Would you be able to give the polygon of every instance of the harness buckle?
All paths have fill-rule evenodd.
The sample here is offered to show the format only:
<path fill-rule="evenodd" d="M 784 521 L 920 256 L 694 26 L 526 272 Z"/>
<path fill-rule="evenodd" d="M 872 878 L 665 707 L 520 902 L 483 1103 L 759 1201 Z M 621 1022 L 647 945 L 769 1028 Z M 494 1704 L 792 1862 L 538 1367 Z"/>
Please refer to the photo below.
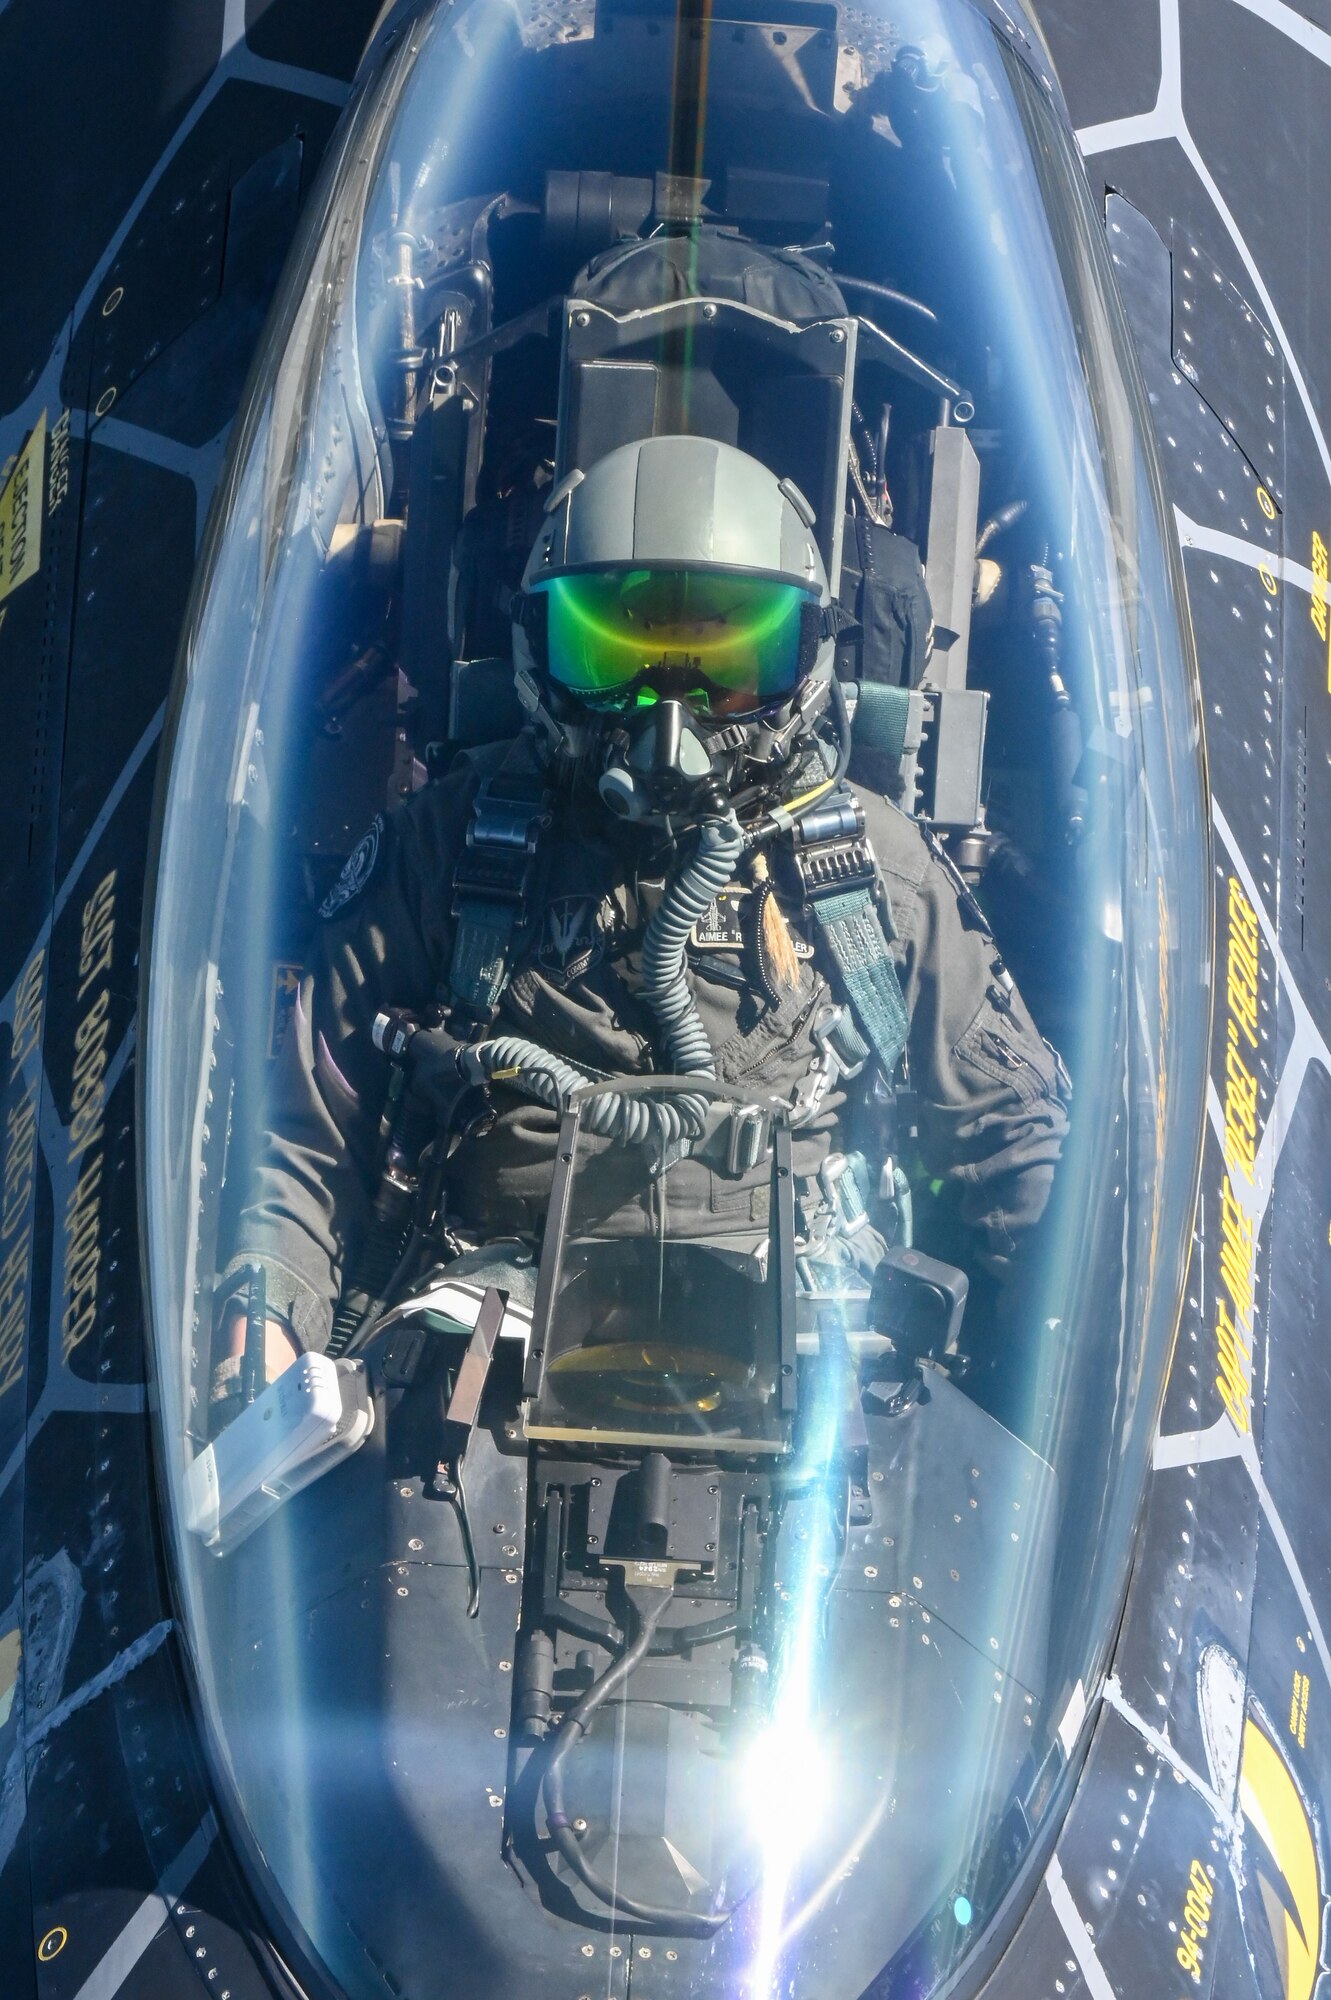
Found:
<path fill-rule="evenodd" d="M 803 815 L 793 827 L 793 854 L 807 902 L 858 887 L 873 888 L 878 880 L 877 866 L 866 834 L 863 808 L 854 794 L 844 789 Z"/>
<path fill-rule="evenodd" d="M 478 791 L 466 836 L 467 847 L 517 851 L 530 855 L 535 854 L 541 831 L 550 824 L 550 795 L 544 791 L 535 799 L 506 797 L 494 790 L 494 780 L 486 780 Z"/>
<path fill-rule="evenodd" d="M 822 1010 L 815 1018 L 811 1031 L 812 1037 L 839 1078 L 849 1080 L 858 1077 L 864 1069 L 869 1053 L 857 1032 L 844 1005 L 832 1005 Z M 858 1056 L 851 1053 L 855 1048 L 864 1050 Z"/>
<path fill-rule="evenodd" d="M 807 846 L 795 846 L 794 855 L 806 901 L 812 902 L 856 888 L 875 889 L 878 879 L 877 866 L 867 839 L 861 834 Z"/>
<path fill-rule="evenodd" d="M 761 1105 L 745 1105 L 737 1108 L 730 1122 L 728 1146 L 727 1171 L 734 1178 L 753 1171 L 766 1152 L 770 1141 L 771 1112 Z"/>
<path fill-rule="evenodd" d="M 855 1078 L 862 1070 L 868 1054 L 854 1061 L 844 1050 L 845 1028 L 855 1035 L 855 1044 L 862 1046 L 844 1007 L 830 1003 L 821 1009 L 811 1025 L 811 1036 L 818 1051 L 796 1089 L 792 1110 L 792 1124 L 803 1125 L 815 1117 L 834 1082 Z M 837 1046 L 840 1035 L 844 1046 Z"/>
<path fill-rule="evenodd" d="M 856 1235 L 869 1221 L 868 1208 L 854 1159 L 843 1153 L 832 1153 L 825 1158 L 818 1170 L 818 1181 L 829 1208 L 838 1223 L 841 1234 L 847 1239 Z"/>
<path fill-rule="evenodd" d="M 536 880 L 540 838 L 551 819 L 551 795 L 544 789 L 534 796 L 514 796 L 496 788 L 497 780 L 486 780 L 477 793 L 463 848 L 454 866 L 452 912 L 456 918 L 472 914 L 468 906 L 494 902 L 517 905 L 517 921 L 521 921 Z"/>

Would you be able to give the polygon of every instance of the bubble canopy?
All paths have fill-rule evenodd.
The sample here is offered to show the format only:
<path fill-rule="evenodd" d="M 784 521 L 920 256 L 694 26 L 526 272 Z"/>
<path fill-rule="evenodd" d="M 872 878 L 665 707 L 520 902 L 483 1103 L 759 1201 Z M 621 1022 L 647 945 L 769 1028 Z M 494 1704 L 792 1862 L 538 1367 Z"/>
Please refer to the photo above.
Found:
<path fill-rule="evenodd" d="M 169 1545 L 204 1736 L 229 1827 L 280 1942 L 314 1990 L 338 1993 L 835 1999 L 962 1990 L 1002 1941 L 1070 1797 L 1113 1642 L 1180 1299 L 1201 1141 L 1210 938 L 1201 726 L 1176 557 L 1105 245 L 1054 90 L 980 7 L 959 0 L 750 0 L 679 18 L 650 0 L 425 7 L 366 78 L 334 146 L 262 349 L 205 545 L 164 760 L 142 1053 L 145 1250 Z M 677 986 L 712 1039 L 710 1077 L 643 1012 L 648 932 L 695 834 L 617 822 L 585 773 L 593 755 L 647 784 L 624 718 L 681 709 L 692 756 L 724 757 L 738 837 L 685 936 Z M 532 557 L 591 466 L 641 438 L 708 439 L 764 469 L 784 554 L 756 556 L 762 524 L 711 488 L 626 501 L 618 556 L 577 558 L 542 588 Z M 534 870 L 493 1037 L 468 1056 L 420 1019 L 448 995 L 485 839 Z M 907 1043 L 901 1065 L 813 917 L 820 866 L 872 873 L 865 839 L 892 894 Z M 792 703 L 817 686 L 801 741 L 823 775 L 757 840 Z M 947 1026 L 948 953 L 985 965 L 973 1019 Z M 264 1316 L 288 1328 L 301 1357 L 265 1385 Z M 407 941 L 376 932 L 387 883 L 416 901 Z M 475 794 L 526 742 L 528 790 Z M 911 906 L 897 848 L 933 886 L 927 919 Z M 423 1106 L 424 1050 L 460 1088 Z M 623 1058 L 579 1058 L 589 1018 Z M 784 1048 L 812 1055 L 790 1089 L 776 1076 Z M 673 559 L 640 559 L 667 513 Z"/>

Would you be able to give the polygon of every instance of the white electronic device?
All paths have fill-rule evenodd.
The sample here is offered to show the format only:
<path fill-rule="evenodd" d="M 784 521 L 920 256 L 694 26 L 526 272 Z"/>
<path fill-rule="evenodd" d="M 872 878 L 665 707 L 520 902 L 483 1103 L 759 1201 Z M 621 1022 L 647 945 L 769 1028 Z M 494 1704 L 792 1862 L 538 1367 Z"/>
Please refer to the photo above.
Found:
<path fill-rule="evenodd" d="M 277 1506 L 355 1451 L 373 1428 L 374 1412 L 363 1362 L 336 1361 L 321 1353 L 305 1353 L 261 1392 L 191 1464 L 186 1479 L 187 1525 L 219 1556 L 238 1546 Z"/>

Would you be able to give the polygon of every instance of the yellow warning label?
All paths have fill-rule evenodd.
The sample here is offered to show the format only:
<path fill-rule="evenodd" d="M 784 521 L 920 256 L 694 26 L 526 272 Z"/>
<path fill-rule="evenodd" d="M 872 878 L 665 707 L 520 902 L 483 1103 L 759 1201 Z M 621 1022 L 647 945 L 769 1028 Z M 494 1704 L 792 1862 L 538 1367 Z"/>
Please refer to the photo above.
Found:
<path fill-rule="evenodd" d="M 0 495 L 0 602 L 37 572 L 39 568 L 47 427 L 46 414 L 44 410 L 27 442 L 17 458 Z"/>

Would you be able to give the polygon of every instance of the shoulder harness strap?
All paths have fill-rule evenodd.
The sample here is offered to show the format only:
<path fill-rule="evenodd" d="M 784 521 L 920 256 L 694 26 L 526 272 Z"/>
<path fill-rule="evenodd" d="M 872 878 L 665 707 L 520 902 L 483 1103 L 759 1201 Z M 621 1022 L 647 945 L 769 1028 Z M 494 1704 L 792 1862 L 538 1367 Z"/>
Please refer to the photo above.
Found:
<path fill-rule="evenodd" d="M 458 1037 L 475 1040 L 488 1031 L 509 976 L 515 945 L 528 924 L 539 883 L 541 838 L 550 823 L 552 799 L 540 773 L 503 770 L 481 783 L 474 802 L 465 845 L 454 869 L 452 910 L 456 923 L 448 980 L 451 1030 Z"/>
<path fill-rule="evenodd" d="M 889 941 L 896 936 L 887 892 L 865 830 L 864 814 L 852 790 L 842 785 L 830 798 L 802 816 L 793 829 L 794 854 L 806 901 L 837 970 L 856 1020 L 889 1079 L 894 1073 L 906 1045 L 909 1017 Z"/>

